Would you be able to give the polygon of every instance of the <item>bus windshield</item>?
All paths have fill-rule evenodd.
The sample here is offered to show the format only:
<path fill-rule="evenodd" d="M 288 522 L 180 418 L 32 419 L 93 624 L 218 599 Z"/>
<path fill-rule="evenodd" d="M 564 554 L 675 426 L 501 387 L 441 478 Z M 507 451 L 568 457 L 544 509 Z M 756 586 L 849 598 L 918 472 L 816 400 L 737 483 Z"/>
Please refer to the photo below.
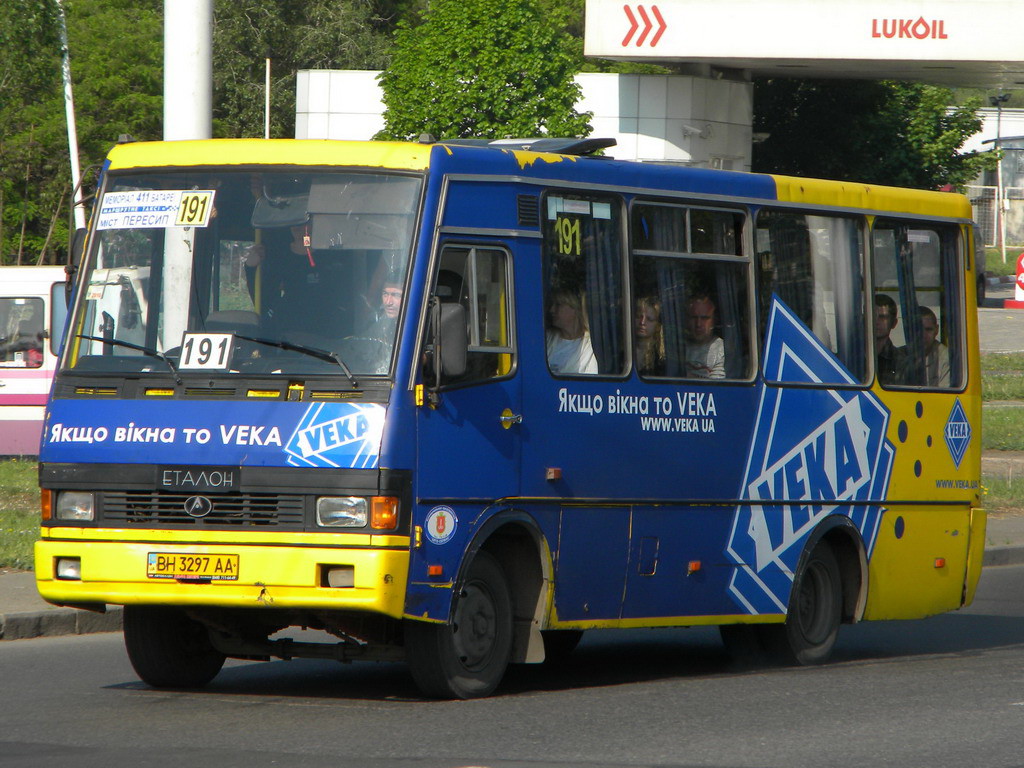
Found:
<path fill-rule="evenodd" d="M 377 172 L 285 170 L 243 171 L 216 169 L 121 174 L 110 176 L 100 202 L 94 240 L 72 329 L 65 367 L 78 372 L 173 373 L 177 378 L 193 373 L 235 375 L 286 374 L 388 375 L 399 325 L 422 180 L 418 176 Z"/>

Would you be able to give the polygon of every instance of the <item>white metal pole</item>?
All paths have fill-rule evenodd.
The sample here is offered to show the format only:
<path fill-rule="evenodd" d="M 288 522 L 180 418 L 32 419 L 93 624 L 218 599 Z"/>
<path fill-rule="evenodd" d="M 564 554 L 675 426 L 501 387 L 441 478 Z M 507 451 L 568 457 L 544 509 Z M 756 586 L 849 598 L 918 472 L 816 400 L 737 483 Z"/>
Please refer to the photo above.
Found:
<path fill-rule="evenodd" d="M 270 110 L 271 88 L 271 59 L 268 55 L 265 60 L 265 139 L 270 139 Z"/>
<path fill-rule="evenodd" d="M 212 54 L 213 0 L 164 0 L 164 140 L 209 139 L 212 135 Z"/>
<path fill-rule="evenodd" d="M 80 229 L 86 226 L 85 210 L 81 185 L 80 165 L 70 66 L 70 58 L 65 15 L 61 0 L 56 0 L 59 17 L 59 30 L 62 49 L 62 72 L 71 175 L 73 195 L 72 200 L 75 228 Z"/>

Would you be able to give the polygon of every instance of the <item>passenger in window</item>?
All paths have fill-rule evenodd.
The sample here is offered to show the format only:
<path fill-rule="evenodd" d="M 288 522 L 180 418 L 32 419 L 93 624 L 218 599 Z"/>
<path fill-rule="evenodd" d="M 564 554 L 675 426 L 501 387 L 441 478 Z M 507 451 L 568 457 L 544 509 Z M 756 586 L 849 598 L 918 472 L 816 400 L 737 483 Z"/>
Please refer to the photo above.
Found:
<path fill-rule="evenodd" d="M 651 376 L 661 376 L 665 374 L 666 366 L 666 358 L 663 327 L 661 320 L 661 301 L 653 297 L 643 297 L 637 300 L 635 320 L 636 352 L 637 368 L 642 375 Z"/>
<path fill-rule="evenodd" d="M 686 376 L 693 378 L 719 379 L 725 377 L 725 353 L 723 339 L 715 333 L 716 323 L 716 305 L 708 294 L 698 294 L 691 297 L 687 303 L 686 320 Z"/>
<path fill-rule="evenodd" d="M 896 302 L 886 294 L 876 294 L 874 304 L 874 334 L 877 365 L 877 377 L 880 383 L 887 385 L 905 383 L 907 360 L 907 347 L 895 347 L 890 338 L 890 334 L 898 324 L 898 316 Z"/>
<path fill-rule="evenodd" d="M 924 358 L 923 363 L 924 379 L 924 385 L 930 387 L 948 387 L 950 380 L 949 352 L 947 346 L 938 341 L 939 327 L 936 315 L 931 309 L 925 306 L 919 307 L 924 347 Z"/>
<path fill-rule="evenodd" d="M 597 361 L 593 353 L 586 314 L 580 294 L 570 291 L 559 290 L 552 293 L 549 300 L 548 321 L 549 325 L 546 335 L 546 345 L 548 364 L 553 373 L 564 374 L 596 374 L 598 370 Z"/>

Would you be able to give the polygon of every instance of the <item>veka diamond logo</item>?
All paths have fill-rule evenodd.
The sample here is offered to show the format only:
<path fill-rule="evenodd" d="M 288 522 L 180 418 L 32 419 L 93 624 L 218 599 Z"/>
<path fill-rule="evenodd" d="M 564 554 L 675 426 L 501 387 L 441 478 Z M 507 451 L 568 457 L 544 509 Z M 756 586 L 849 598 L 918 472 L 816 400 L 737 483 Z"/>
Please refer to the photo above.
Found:
<path fill-rule="evenodd" d="M 944 429 L 944 436 L 946 444 L 956 467 L 959 468 L 971 439 L 972 433 L 971 427 L 958 397 L 951 411 Z"/>
<path fill-rule="evenodd" d="M 765 345 L 765 370 L 768 380 L 826 386 L 793 387 L 763 386 L 740 497 L 750 501 L 737 507 L 726 553 L 737 566 L 728 591 L 743 611 L 753 614 L 786 612 L 797 563 L 808 535 L 826 516 L 843 513 L 859 528 L 870 558 L 883 511 L 879 504 L 857 503 L 886 498 L 895 451 L 885 436 L 889 418 L 888 409 L 869 391 L 861 389 L 829 389 L 827 385 L 859 384 L 844 366 L 780 300 L 774 296 Z"/>

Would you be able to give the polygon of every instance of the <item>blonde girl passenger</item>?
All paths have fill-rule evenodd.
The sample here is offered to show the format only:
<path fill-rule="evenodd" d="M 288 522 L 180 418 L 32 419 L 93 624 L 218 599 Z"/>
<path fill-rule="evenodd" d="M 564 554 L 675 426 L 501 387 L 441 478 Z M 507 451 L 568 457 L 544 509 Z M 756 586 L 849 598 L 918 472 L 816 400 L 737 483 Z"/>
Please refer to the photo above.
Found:
<path fill-rule="evenodd" d="M 579 294 L 571 291 L 557 290 L 550 294 L 548 312 L 548 328 L 546 334 L 546 345 L 548 365 L 552 372 L 558 374 L 598 374 L 598 365 L 593 352 L 583 300 Z"/>
<path fill-rule="evenodd" d="M 661 301 L 653 297 L 642 297 L 637 300 L 635 318 L 636 356 L 636 364 L 641 375 L 650 376 L 660 376 L 665 374 L 665 363 L 666 359 L 663 326 L 661 320 Z"/>

